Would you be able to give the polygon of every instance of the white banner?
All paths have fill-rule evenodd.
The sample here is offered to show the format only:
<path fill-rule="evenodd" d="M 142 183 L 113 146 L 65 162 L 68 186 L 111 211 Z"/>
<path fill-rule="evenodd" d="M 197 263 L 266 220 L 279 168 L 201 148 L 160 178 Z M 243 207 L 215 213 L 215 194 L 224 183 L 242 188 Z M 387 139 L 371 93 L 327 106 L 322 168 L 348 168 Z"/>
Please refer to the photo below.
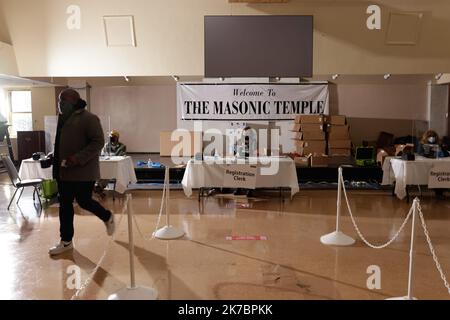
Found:
<path fill-rule="evenodd" d="M 237 84 L 225 83 L 221 84 L 209 83 L 178 83 L 177 88 L 177 106 L 181 109 L 182 120 L 283 120 L 294 119 L 295 115 L 308 114 L 329 114 L 329 93 L 327 84 L 299 84 L 267 83 L 251 84 L 243 83 Z"/>
<path fill-rule="evenodd" d="M 442 163 L 434 164 L 429 173 L 428 187 L 431 188 L 450 188 L 450 162 L 446 162 L 448 163 Z"/>
<path fill-rule="evenodd" d="M 224 165 L 224 186 L 230 188 L 240 188 L 255 189 L 256 183 L 256 174 L 257 169 L 255 165 L 246 165 L 233 164 L 229 165 Z"/>

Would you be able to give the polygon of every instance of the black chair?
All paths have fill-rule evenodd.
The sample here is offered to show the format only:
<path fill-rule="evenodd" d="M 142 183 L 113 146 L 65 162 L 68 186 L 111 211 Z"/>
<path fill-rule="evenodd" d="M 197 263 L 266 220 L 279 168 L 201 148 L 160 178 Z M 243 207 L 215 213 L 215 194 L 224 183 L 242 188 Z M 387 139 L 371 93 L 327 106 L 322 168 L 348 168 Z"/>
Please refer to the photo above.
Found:
<path fill-rule="evenodd" d="M 10 156 L 3 156 L 2 161 L 7 171 L 13 185 L 16 189 L 7 207 L 8 211 L 15 197 L 18 190 L 21 190 L 18 198 L 16 204 L 18 204 L 22 194 L 25 187 L 34 187 L 33 195 L 33 199 L 35 202 L 36 194 L 39 201 L 40 207 L 42 210 L 42 205 L 41 200 L 39 196 L 38 188 L 41 184 L 43 180 L 41 179 L 37 179 L 21 180 L 19 176 L 16 168 L 11 160 Z"/>

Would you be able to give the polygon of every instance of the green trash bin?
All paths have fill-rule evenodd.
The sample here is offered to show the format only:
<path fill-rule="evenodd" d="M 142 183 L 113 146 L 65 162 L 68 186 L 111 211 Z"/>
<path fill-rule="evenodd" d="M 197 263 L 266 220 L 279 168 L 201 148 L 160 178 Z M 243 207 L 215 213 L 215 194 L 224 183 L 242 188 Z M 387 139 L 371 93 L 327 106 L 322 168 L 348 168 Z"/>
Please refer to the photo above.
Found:
<path fill-rule="evenodd" d="M 58 192 L 58 189 L 56 180 L 52 179 L 50 180 L 44 180 L 42 183 L 42 196 L 47 200 L 49 200 L 57 196 Z"/>

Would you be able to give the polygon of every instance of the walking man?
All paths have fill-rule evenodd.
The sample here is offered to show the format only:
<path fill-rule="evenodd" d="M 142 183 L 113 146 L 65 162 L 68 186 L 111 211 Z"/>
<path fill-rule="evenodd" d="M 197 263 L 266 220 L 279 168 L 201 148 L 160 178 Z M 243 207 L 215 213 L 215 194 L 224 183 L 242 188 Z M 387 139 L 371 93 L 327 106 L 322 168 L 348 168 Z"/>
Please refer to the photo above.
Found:
<path fill-rule="evenodd" d="M 58 181 L 59 203 L 60 236 L 61 240 L 57 245 L 49 250 L 49 254 L 53 256 L 73 249 L 72 239 L 74 234 L 74 228 L 73 224 L 74 214 L 73 201 L 76 200 L 80 207 L 93 213 L 104 222 L 108 235 L 112 235 L 115 229 L 114 216 L 111 211 L 104 208 L 96 201 L 91 198 L 95 182 L 100 178 L 99 161 L 100 152 L 104 144 L 104 137 L 102 128 L 98 117 L 85 109 L 87 103 L 80 98 L 79 93 L 72 89 L 67 89 L 61 92 L 58 103 L 59 113 L 54 149 L 53 166 L 53 177 Z"/>

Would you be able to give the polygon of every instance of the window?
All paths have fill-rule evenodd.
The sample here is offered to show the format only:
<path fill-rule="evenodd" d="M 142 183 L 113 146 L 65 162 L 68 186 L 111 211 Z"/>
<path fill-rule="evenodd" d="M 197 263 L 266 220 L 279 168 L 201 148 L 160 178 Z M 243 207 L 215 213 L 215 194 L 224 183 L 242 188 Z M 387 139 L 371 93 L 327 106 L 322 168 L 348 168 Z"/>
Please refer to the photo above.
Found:
<path fill-rule="evenodd" d="M 10 91 L 10 122 L 12 126 L 11 131 L 12 135 L 16 137 L 17 131 L 32 131 L 32 114 L 31 95 L 31 91 L 20 90 L 22 91 Z"/>

